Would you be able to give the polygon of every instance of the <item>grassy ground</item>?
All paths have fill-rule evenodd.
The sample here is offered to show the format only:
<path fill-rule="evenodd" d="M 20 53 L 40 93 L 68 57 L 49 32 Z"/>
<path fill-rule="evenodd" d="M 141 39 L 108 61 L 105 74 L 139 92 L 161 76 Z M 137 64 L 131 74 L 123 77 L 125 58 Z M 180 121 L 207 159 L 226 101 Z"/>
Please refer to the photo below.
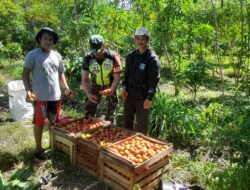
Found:
<path fill-rule="evenodd" d="M 38 162 L 34 157 L 35 144 L 33 134 L 33 128 L 31 123 L 11 122 L 8 106 L 7 83 L 13 79 L 20 79 L 20 70 L 21 64 L 16 66 L 19 67 L 17 73 L 9 73 L 9 70 L 0 69 L 0 94 L 4 94 L 0 98 L 0 166 L 0 170 L 3 176 L 3 179 L 7 180 L 18 168 L 32 168 L 32 174 L 29 179 L 34 186 L 35 189 L 77 189 L 88 189 L 92 190 L 97 189 L 101 186 L 107 188 L 102 184 L 98 183 L 96 179 L 92 177 L 82 170 L 70 166 L 69 159 L 68 157 L 61 154 L 52 154 L 48 148 L 49 144 L 49 137 L 48 130 L 45 130 L 43 137 L 43 144 L 44 148 L 48 149 L 47 152 L 50 156 L 49 160 L 42 162 Z M 52 182 L 45 186 L 40 185 L 39 181 L 42 176 L 46 176 L 50 172 L 56 173 L 56 178 Z M 78 118 L 81 114 L 73 109 L 66 108 L 62 111 L 74 117 Z"/>
<path fill-rule="evenodd" d="M 7 180 L 14 171 L 19 168 L 32 168 L 32 175 L 29 180 L 34 184 L 36 190 L 37 189 L 93 189 L 91 190 L 97 189 L 100 184 L 96 179 L 92 177 L 82 170 L 71 166 L 70 165 L 68 156 L 57 153 L 52 154 L 51 149 L 47 149 L 48 156 L 49 154 L 49 159 L 43 162 L 38 161 L 33 158 L 34 154 L 35 146 L 33 136 L 33 127 L 26 127 L 26 124 L 10 122 L 0 126 L 0 169 L 3 174 L 3 178 Z M 39 181 L 40 177 L 48 175 L 49 172 L 52 172 L 56 174 L 56 178 L 52 182 L 45 186 L 40 186 Z M 43 138 L 43 144 L 45 148 L 48 148 L 49 142 L 49 138 L 48 131 L 45 131 Z"/>
<path fill-rule="evenodd" d="M 10 116 L 8 108 L 7 82 L 12 79 L 21 79 L 20 74 L 20 66 L 18 62 L 16 65 L 18 68 L 16 74 L 12 69 L 6 70 L 0 69 L 0 80 L 1 92 L 5 96 L 0 97 L 1 103 L 1 117 L 4 122 L 0 124 L 0 168 L 4 179 L 8 179 L 11 174 L 18 168 L 32 168 L 32 175 L 30 178 L 31 181 L 37 189 L 41 188 L 50 189 L 98 189 L 108 188 L 101 184 L 95 179 L 82 170 L 70 166 L 68 157 L 63 156 L 60 154 L 53 154 L 49 151 L 47 152 L 51 155 L 50 159 L 44 162 L 38 162 L 33 158 L 34 154 L 35 146 L 33 135 L 33 127 L 24 127 L 28 124 L 12 122 L 7 122 L 10 120 Z M 40 177 L 45 176 L 51 171 L 57 174 L 57 178 L 51 183 L 45 187 L 41 187 L 39 184 Z M 70 106 L 64 106 L 63 111 L 66 114 L 76 118 L 80 117 L 81 114 L 79 106 L 73 106 L 78 107 L 78 111 L 75 109 L 71 109 Z M 49 136 L 46 130 L 43 137 L 43 144 L 45 148 L 48 148 L 49 142 Z M 65 100 L 65 105 L 72 105 L 72 102 L 68 102 Z"/>
<path fill-rule="evenodd" d="M 20 79 L 20 73 L 22 65 L 18 62 L 5 69 L 0 67 L 0 94 L 3 92 L 4 96 L 0 98 L 0 117 L 3 121 L 0 125 L 0 169 L 4 179 L 8 179 L 11 174 L 18 168 L 31 168 L 32 172 L 31 181 L 37 189 L 72 189 L 76 190 L 87 189 L 109 189 L 105 185 L 100 183 L 95 179 L 82 170 L 74 167 L 70 166 L 68 157 L 57 153 L 52 154 L 49 149 L 47 151 L 50 156 L 49 160 L 42 162 L 37 162 L 33 157 L 35 147 L 33 135 L 32 127 L 26 127 L 26 124 L 10 122 L 10 116 L 8 110 L 7 82 L 12 79 Z M 219 157 L 210 157 L 209 152 L 206 148 L 199 147 L 199 149 L 192 150 L 192 147 L 182 149 L 178 147 L 173 156 L 172 162 L 173 168 L 168 174 L 163 176 L 163 180 L 168 181 L 174 181 L 196 189 L 209 189 L 216 190 L 222 189 L 233 190 L 237 189 L 241 190 L 243 188 L 232 185 L 234 179 L 239 178 L 238 180 L 246 180 L 238 176 L 243 176 L 248 174 L 248 168 L 244 165 L 236 164 L 231 164 L 224 159 Z M 213 82 L 210 82 L 201 87 L 197 96 L 197 103 L 219 99 L 222 94 L 217 85 L 213 85 Z M 75 118 L 81 117 L 83 104 L 76 102 L 64 100 L 63 113 L 71 116 Z M 160 90 L 170 95 L 174 95 L 174 88 L 172 82 L 165 77 L 160 86 Z M 40 177 L 48 174 L 50 172 L 56 173 L 56 177 L 49 185 L 40 187 L 39 183 Z M 179 98 L 187 102 L 192 101 L 192 95 L 188 90 L 182 89 Z M 226 93 L 227 97 L 232 95 L 231 85 L 232 81 L 228 77 L 227 80 L 228 83 Z M 46 149 L 49 143 L 49 136 L 47 131 L 44 132 L 43 143 Z M 221 184 L 229 187 L 220 187 Z M 82 96 L 79 90 L 80 97 Z M 218 180 L 223 178 L 223 181 Z"/>

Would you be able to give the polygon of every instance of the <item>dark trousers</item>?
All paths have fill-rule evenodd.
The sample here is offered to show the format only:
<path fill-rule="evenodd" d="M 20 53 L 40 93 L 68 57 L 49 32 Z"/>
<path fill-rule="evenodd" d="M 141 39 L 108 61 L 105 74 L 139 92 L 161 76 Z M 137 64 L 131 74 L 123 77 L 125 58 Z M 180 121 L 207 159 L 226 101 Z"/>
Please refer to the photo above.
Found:
<path fill-rule="evenodd" d="M 124 104 L 124 127 L 128 129 L 133 130 L 134 128 L 134 116 L 136 116 L 136 119 L 137 125 L 135 129 L 137 131 L 144 134 L 147 134 L 148 115 L 149 112 L 150 111 L 143 108 L 143 104 L 145 100 L 146 99 L 141 99 L 130 97 L 128 97 Z"/>
<path fill-rule="evenodd" d="M 99 90 L 103 90 L 104 89 L 109 88 L 109 86 L 99 86 L 93 85 L 91 88 L 91 92 L 92 94 L 97 96 L 98 98 L 98 104 L 93 103 L 88 100 L 88 98 L 87 97 L 87 102 L 85 106 L 86 117 L 87 116 L 95 116 L 97 110 L 97 106 L 98 106 L 100 102 L 101 96 L 99 93 Z M 113 121 L 113 115 L 118 101 L 117 96 L 115 93 L 114 95 L 106 97 L 106 108 L 105 119 L 111 121 Z"/>

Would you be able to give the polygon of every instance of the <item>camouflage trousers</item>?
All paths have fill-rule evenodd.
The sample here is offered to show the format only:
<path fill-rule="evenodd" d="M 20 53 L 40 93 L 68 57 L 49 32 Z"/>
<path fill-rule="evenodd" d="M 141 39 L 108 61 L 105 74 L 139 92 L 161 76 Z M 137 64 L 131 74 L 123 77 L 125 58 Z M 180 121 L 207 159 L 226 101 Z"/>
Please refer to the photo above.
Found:
<path fill-rule="evenodd" d="M 98 105 L 100 104 L 101 98 L 102 97 L 99 93 L 100 90 L 103 90 L 110 87 L 108 86 L 101 86 L 93 85 L 91 88 L 91 93 L 96 96 L 97 96 L 98 100 L 97 101 L 98 103 L 96 104 L 90 101 L 89 101 L 88 97 L 86 100 L 85 111 L 87 117 L 90 116 L 94 117 L 96 114 Z M 106 105 L 105 120 L 109 120 L 109 121 L 113 122 L 113 115 L 118 101 L 116 93 L 114 95 L 105 97 L 106 99 Z"/>

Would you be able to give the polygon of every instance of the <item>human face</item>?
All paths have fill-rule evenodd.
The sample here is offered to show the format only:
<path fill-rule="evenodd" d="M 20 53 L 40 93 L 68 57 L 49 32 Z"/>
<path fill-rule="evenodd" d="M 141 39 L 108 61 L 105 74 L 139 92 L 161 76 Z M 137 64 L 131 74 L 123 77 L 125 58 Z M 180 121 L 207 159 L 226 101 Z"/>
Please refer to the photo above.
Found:
<path fill-rule="evenodd" d="M 54 41 L 53 36 L 46 32 L 43 32 L 43 33 L 40 39 L 40 45 L 43 50 L 48 51 L 53 47 L 54 43 Z"/>
<path fill-rule="evenodd" d="M 135 36 L 134 38 L 136 47 L 140 50 L 143 50 L 147 48 L 148 43 L 149 39 L 146 35 L 141 35 L 143 36 Z"/>
<path fill-rule="evenodd" d="M 104 56 L 105 45 L 103 44 L 99 51 L 94 53 L 92 54 L 94 54 L 96 58 L 103 58 Z"/>

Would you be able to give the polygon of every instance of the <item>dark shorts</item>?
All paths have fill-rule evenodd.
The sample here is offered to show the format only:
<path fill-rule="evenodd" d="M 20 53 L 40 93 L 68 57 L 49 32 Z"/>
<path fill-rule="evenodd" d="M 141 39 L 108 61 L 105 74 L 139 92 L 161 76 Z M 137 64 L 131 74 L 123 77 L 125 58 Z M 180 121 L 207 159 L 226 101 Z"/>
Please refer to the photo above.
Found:
<path fill-rule="evenodd" d="M 59 100 L 57 101 L 35 101 L 34 104 L 34 116 L 33 123 L 37 125 L 44 126 L 45 124 L 45 119 L 48 118 L 51 123 L 55 123 L 59 121 L 60 110 L 61 106 L 61 101 Z"/>

